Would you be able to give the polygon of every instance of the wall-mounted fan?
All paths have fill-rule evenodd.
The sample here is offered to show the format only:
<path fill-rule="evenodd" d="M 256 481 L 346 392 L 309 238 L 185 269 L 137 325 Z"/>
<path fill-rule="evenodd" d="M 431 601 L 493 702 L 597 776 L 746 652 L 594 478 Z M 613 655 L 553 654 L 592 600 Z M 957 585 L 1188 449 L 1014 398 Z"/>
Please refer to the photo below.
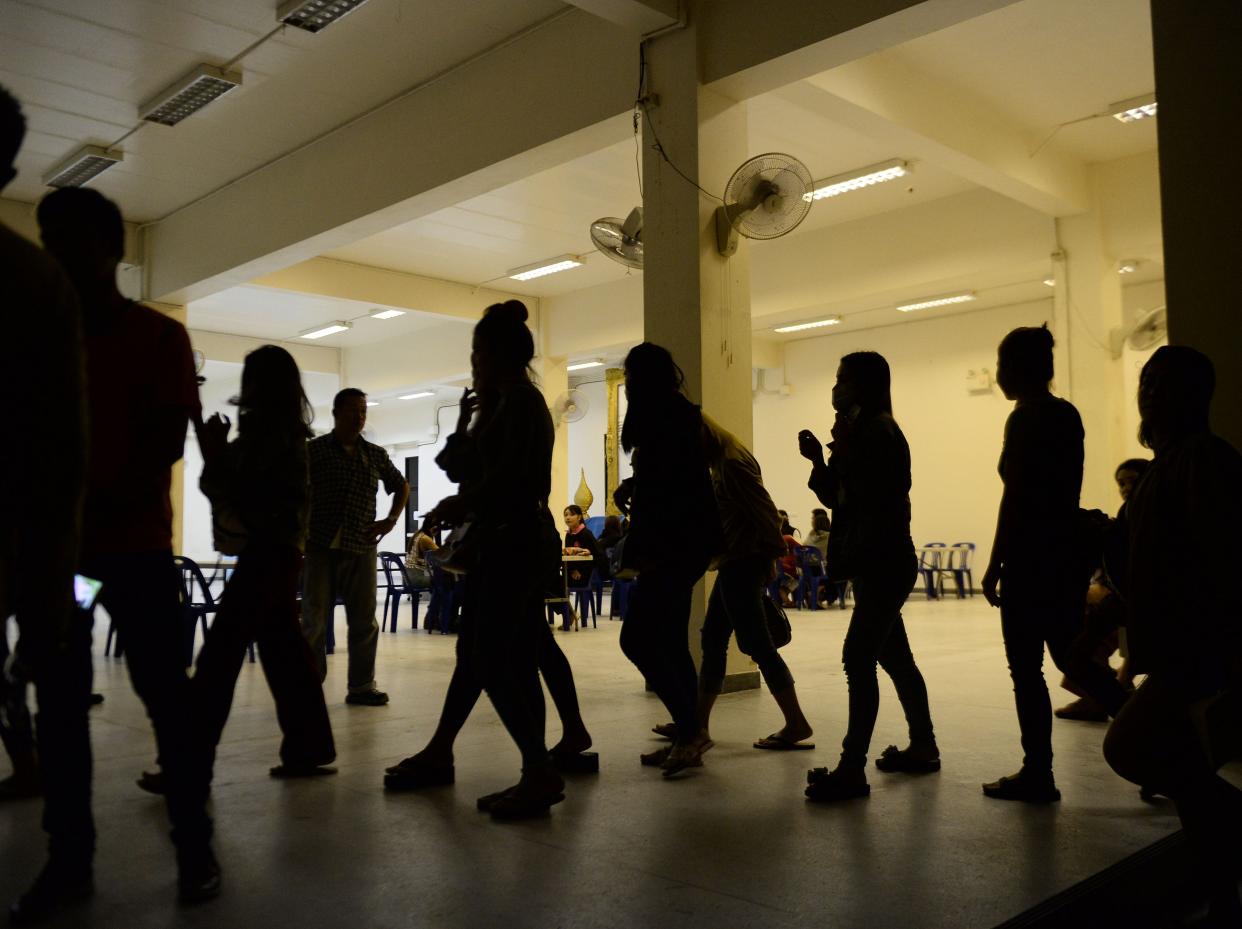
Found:
<path fill-rule="evenodd" d="M 197 383 L 201 386 L 205 383 L 206 379 L 202 374 L 206 359 L 205 353 L 198 349 L 194 349 L 192 353 L 195 369 Z"/>
<path fill-rule="evenodd" d="M 590 232 L 591 238 L 597 249 L 615 261 L 633 269 L 641 269 L 643 265 L 643 247 L 642 238 L 643 212 L 641 207 L 635 207 L 624 221 L 614 217 L 605 217 L 592 222 Z"/>
<path fill-rule="evenodd" d="M 1115 358 L 1120 358 L 1126 345 L 1136 351 L 1145 351 L 1166 342 L 1168 337 L 1166 308 L 1162 306 L 1143 314 L 1129 330 L 1113 329 L 1110 334 L 1110 347 Z"/>
<path fill-rule="evenodd" d="M 812 205 L 813 179 L 807 167 L 797 159 L 783 153 L 768 153 L 749 159 L 736 170 L 727 185 L 722 206 L 717 209 L 715 215 L 718 252 L 726 257 L 736 253 L 739 234 L 752 239 L 772 239 L 793 231 L 806 216 Z"/>
<path fill-rule="evenodd" d="M 571 389 L 559 395 L 549 409 L 555 424 L 558 428 L 562 423 L 572 423 L 581 420 L 589 410 L 589 401 L 585 394 L 575 389 Z"/>

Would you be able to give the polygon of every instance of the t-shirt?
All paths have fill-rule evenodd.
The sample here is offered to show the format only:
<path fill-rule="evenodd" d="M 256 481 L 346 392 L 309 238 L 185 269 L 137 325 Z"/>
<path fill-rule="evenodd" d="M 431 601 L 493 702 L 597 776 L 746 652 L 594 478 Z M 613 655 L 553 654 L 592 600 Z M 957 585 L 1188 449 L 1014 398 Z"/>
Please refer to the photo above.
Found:
<path fill-rule="evenodd" d="M 119 309 L 86 307 L 85 322 L 90 434 L 89 475 L 84 518 L 83 555 L 170 550 L 172 542 L 171 468 L 182 457 L 188 426 L 200 410 L 193 355 L 188 335 L 183 324 L 147 306 L 128 301 Z"/>
<path fill-rule="evenodd" d="M 1084 430 L 1077 409 L 1066 400 L 1049 395 L 1036 401 L 1019 404 L 1006 421 L 1003 449 L 998 468 L 1013 510 L 1005 562 L 1010 567 L 1035 566 L 1050 558 L 1064 561 L 1068 558 L 1076 533 L 1083 468 Z M 1066 554 L 1060 558 L 1054 553 L 1062 547 Z"/>
<path fill-rule="evenodd" d="M 0 458 L 0 618 L 16 612 L 20 623 L 30 614 L 36 626 L 47 627 L 48 593 L 63 590 L 63 616 L 67 616 L 78 551 L 86 461 L 84 373 L 80 315 L 76 293 L 56 262 L 38 248 L 0 224 L 0 312 L 5 330 L 0 342 L 0 388 L 9 400 L 7 430 L 9 439 Z"/>
<path fill-rule="evenodd" d="M 764 485 L 760 466 L 756 458 L 737 437 L 721 427 L 707 415 L 703 415 L 703 443 L 711 473 L 723 538 L 723 548 L 715 563 L 719 564 L 744 557 L 761 556 L 771 559 L 786 553 L 780 532 L 781 518 Z"/>

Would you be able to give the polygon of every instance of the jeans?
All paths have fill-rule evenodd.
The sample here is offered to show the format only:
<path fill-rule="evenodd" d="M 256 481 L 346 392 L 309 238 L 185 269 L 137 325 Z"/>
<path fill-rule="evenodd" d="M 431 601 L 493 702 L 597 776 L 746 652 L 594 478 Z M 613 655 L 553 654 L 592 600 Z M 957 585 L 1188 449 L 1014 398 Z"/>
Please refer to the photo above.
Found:
<path fill-rule="evenodd" d="M 1090 660 L 1090 650 L 1076 645 L 1082 632 L 1086 585 L 1050 587 L 1035 579 L 1006 573 L 1002 578 L 1001 624 L 1006 656 L 1012 680 L 1024 758 L 1023 767 L 1039 775 L 1052 771 L 1052 706 L 1043 673 L 1044 647 L 1046 643 L 1054 664 L 1085 693 L 1114 716 L 1129 696 L 1110 670 Z"/>
<path fill-rule="evenodd" d="M 324 765 L 335 759 L 335 748 L 322 688 L 312 654 L 299 626 L 296 589 L 302 565 L 302 554 L 293 547 L 247 548 L 239 557 L 199 657 L 192 682 L 194 737 L 193 783 L 195 803 L 205 806 L 217 747 L 230 712 L 235 686 L 249 643 L 257 642 L 262 667 L 276 704 L 276 714 L 283 736 L 280 752 L 281 762 L 292 767 Z M 201 839 L 210 836 L 210 824 L 200 818 Z"/>
<path fill-rule="evenodd" d="M 752 556 L 721 564 L 709 601 L 701 637 L 702 649 L 699 688 L 703 693 L 719 694 L 724 680 L 730 633 L 736 634 L 738 648 L 757 663 L 770 692 L 778 693 L 793 685 L 793 677 L 772 641 L 764 611 L 763 599 L 767 580 L 771 570 L 771 559 L 763 556 Z"/>
<path fill-rule="evenodd" d="M 302 612 L 302 627 L 317 665 L 321 681 L 325 679 L 327 671 L 325 642 L 327 624 L 333 621 L 337 596 L 344 600 L 348 627 L 348 688 L 351 693 L 366 692 L 375 688 L 374 671 L 379 629 L 376 619 L 376 551 L 361 554 L 309 544 L 306 552 Z"/>
<path fill-rule="evenodd" d="M 849 720 L 841 757 L 841 766 L 861 768 L 865 766 L 879 706 L 877 662 L 892 679 L 905 715 L 912 746 L 933 746 L 935 741 L 925 683 L 912 655 L 900 609 L 913 588 L 917 573 L 917 561 L 911 554 L 875 564 L 853 579 L 855 604 L 843 648 L 843 663 L 848 682 Z"/>
<path fill-rule="evenodd" d="M 186 642 L 194 633 L 182 604 L 182 581 L 170 551 L 98 555 L 84 559 L 81 573 L 103 581 L 99 601 L 112 619 L 125 650 L 125 659 L 134 688 L 144 705 L 153 724 L 165 786 L 165 797 L 173 827 L 173 840 L 179 844 L 185 839 L 195 840 L 198 816 L 189 788 L 188 750 L 190 742 L 190 681 L 186 671 Z M 89 638 L 90 616 L 83 613 L 83 621 Z M 89 679 L 84 700 L 89 700 Z"/>
<path fill-rule="evenodd" d="M 692 593 L 697 578 L 684 572 L 656 567 L 645 570 L 631 592 L 628 612 L 620 636 L 620 644 L 624 654 L 642 673 L 647 683 L 668 709 L 679 733 L 696 733 L 700 728 L 697 713 L 697 674 L 689 646 L 688 633 Z"/>

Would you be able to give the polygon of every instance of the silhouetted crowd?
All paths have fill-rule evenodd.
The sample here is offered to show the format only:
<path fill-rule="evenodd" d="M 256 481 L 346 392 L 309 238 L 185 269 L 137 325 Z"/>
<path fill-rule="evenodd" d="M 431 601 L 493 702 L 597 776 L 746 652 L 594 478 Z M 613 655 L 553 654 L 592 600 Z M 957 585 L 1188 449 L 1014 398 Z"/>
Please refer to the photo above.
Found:
<path fill-rule="evenodd" d="M 139 783 L 166 798 L 182 902 L 205 901 L 222 889 L 208 806 L 215 756 L 247 650 L 256 644 L 283 737 L 274 778 L 322 777 L 337 756 L 322 687 L 333 606 L 344 603 L 348 627 L 348 703 L 376 707 L 389 699 L 375 681 L 376 546 L 403 514 L 410 489 L 383 449 L 365 440 L 366 394 L 348 387 L 334 398 L 332 432 L 312 438 L 310 406 L 293 356 L 271 344 L 245 356 L 234 439 L 225 416 L 202 420 L 190 342 L 182 324 L 121 294 L 115 281 L 125 242 L 120 210 L 95 190 L 66 187 L 38 204 L 42 250 L 0 225 L 0 262 L 6 330 L 0 367 L 12 418 L 8 451 L 1 457 L 0 616 L 16 616 L 20 636 L 0 678 L 0 734 L 14 765 L 0 798 L 43 794 L 48 862 L 10 912 L 24 924 L 92 894 L 91 641 L 94 590 L 115 625 L 134 687 L 152 719 L 159 762 Z M 669 744 L 639 759 L 670 777 L 703 764 L 731 640 L 756 663 L 785 723 L 754 747 L 779 752 L 815 747 L 782 651 L 790 630 L 770 587 L 795 531 L 767 493 L 755 455 L 687 398 L 682 371 L 666 348 L 643 342 L 624 361 L 628 407 L 620 437 L 634 469 L 613 496 L 629 527 L 610 526 L 611 562 L 571 507 L 564 538 L 550 512 L 554 421 L 529 372 L 535 348 L 522 302 L 489 305 L 473 330 L 471 387 L 462 394 L 458 422 L 436 461 L 459 491 L 436 505 L 411 549 L 412 569 L 429 570 L 428 560 L 463 577 L 455 666 L 437 727 L 423 748 L 386 770 L 386 789 L 421 790 L 454 782 L 454 740 L 484 692 L 522 755 L 517 782 L 476 802 L 496 820 L 540 816 L 565 798 L 565 773 L 598 770 L 569 665 L 545 618 L 545 595 L 567 549 L 634 583 L 619 644 L 671 717 L 654 728 Z M 1216 774 L 1237 752 L 1242 666 L 1236 570 L 1242 563 L 1242 455 L 1208 428 L 1215 373 L 1206 355 L 1185 346 L 1159 348 L 1142 369 L 1138 400 L 1143 442 L 1155 456 L 1117 469 L 1125 505 L 1115 520 L 1079 508 L 1085 431 L 1076 408 L 1051 393 L 1054 339 L 1047 328 L 1016 328 L 998 346 L 997 383 L 1014 406 L 1006 424 L 999 467 L 1004 489 L 982 592 L 998 608 L 1024 754 L 1019 770 L 982 786 L 988 798 L 1042 804 L 1060 799 L 1053 772 L 1052 709 L 1042 670 L 1045 646 L 1078 699 L 1062 716 L 1111 719 L 1103 755 L 1121 776 L 1174 802 L 1225 925 L 1242 918 L 1236 889 L 1242 796 Z M 856 352 L 839 359 L 829 443 L 805 429 L 796 438 L 818 501 L 812 533 L 831 586 L 850 584 L 856 601 L 841 655 L 848 682 L 848 720 L 837 765 L 809 770 L 806 798 L 826 804 L 868 796 L 867 764 L 879 706 L 878 666 L 892 678 L 909 730 L 905 747 L 890 745 L 873 758 L 878 771 L 927 776 L 942 767 L 927 691 L 901 615 L 920 569 L 910 534 L 911 453 L 891 406 L 889 363 L 877 352 Z M 172 539 L 171 477 L 192 425 L 205 460 L 199 486 L 211 502 L 214 544 L 237 562 L 197 658 Z M 0 88 L 0 186 L 10 181 L 25 125 L 17 102 Z M 694 589 L 714 569 L 697 668 L 688 640 Z M 562 740 L 548 748 L 541 675 L 562 723 Z M 389 515 L 376 519 L 379 486 L 393 498 Z M 1126 659 L 1119 677 L 1108 660 L 1123 641 Z M 25 709 L 29 684 L 37 692 L 37 719 Z M 438 551 L 434 533 L 454 530 Z"/>

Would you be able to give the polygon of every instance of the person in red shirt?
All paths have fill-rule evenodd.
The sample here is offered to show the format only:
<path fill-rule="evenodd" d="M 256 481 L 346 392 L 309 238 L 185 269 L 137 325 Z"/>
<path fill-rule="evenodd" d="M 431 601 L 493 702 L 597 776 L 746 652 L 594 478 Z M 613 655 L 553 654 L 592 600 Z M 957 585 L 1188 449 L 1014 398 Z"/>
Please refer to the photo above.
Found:
<path fill-rule="evenodd" d="M 89 393 L 89 461 L 84 512 L 81 573 L 103 581 L 100 598 L 124 644 L 131 679 L 153 722 L 163 772 L 165 793 L 177 847 L 181 898 L 189 903 L 218 894 L 220 875 L 209 846 L 210 823 L 201 804 L 193 803 L 187 779 L 189 629 L 181 602 L 181 581 L 172 550 L 171 468 L 182 456 L 188 426 L 201 418 L 195 371 L 187 330 L 177 321 L 121 295 L 115 277 L 124 249 L 124 229 L 119 208 L 95 190 L 68 187 L 49 194 L 39 204 L 37 216 L 44 244 L 69 274 L 82 303 Z"/>

